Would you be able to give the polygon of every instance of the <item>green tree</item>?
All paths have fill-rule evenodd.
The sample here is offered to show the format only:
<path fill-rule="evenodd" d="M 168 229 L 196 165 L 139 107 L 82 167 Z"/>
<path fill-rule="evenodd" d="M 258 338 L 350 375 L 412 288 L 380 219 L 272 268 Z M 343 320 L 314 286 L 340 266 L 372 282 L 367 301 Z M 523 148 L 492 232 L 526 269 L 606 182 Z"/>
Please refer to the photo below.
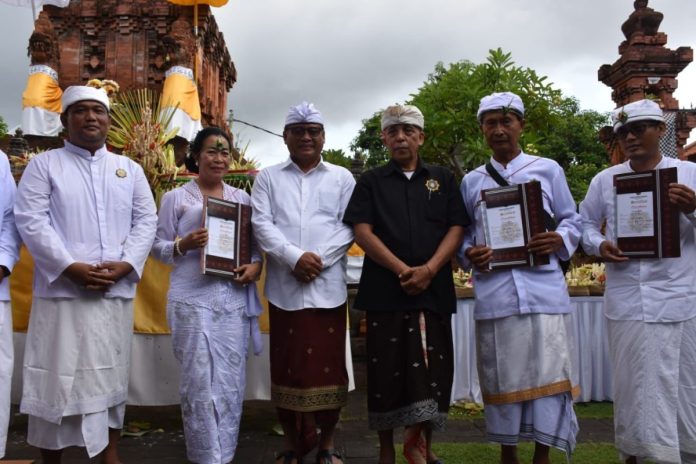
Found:
<path fill-rule="evenodd" d="M 7 125 L 4 119 L 0 115 L 0 137 L 4 137 L 7 133 L 8 129 Z"/>
<path fill-rule="evenodd" d="M 345 152 L 341 149 L 328 149 L 322 151 L 322 156 L 324 161 L 350 169 L 351 165 L 351 158 L 345 154 Z"/>
<path fill-rule="evenodd" d="M 540 155 L 553 159 L 559 163 L 564 169 L 571 192 L 577 202 L 581 201 L 584 197 L 592 177 L 610 164 L 606 150 L 598 138 L 599 129 L 608 124 L 608 115 L 592 111 L 581 111 L 577 99 L 567 98 L 563 100 L 564 106 L 550 131 L 544 134 L 537 148 L 528 144 L 525 148 L 530 152 L 535 151 Z"/>
<path fill-rule="evenodd" d="M 386 163 L 390 157 L 380 138 L 381 126 L 381 116 L 382 110 L 375 112 L 370 118 L 362 120 L 363 125 L 355 139 L 351 143 L 350 148 L 355 152 L 360 152 L 366 157 L 365 162 L 365 169 L 370 169 Z"/>
<path fill-rule="evenodd" d="M 591 177 L 605 165 L 608 159 L 596 133 L 606 122 L 607 116 L 591 111 L 580 111 L 578 103 L 575 99 L 566 97 L 543 76 L 539 76 L 533 69 L 517 66 L 509 53 L 493 49 L 484 63 L 478 64 L 465 60 L 447 65 L 438 63 L 421 87 L 406 103 L 418 106 L 424 114 L 426 139 L 420 153 L 425 161 L 450 167 L 459 176 L 487 161 L 491 152 L 482 135 L 475 115 L 482 97 L 493 92 L 512 91 L 519 95 L 525 103 L 526 125 L 521 143 L 524 150 L 557 160 L 568 174 L 572 173 L 571 189 L 576 199 L 581 200 Z M 361 150 L 367 155 L 366 168 L 384 163 L 389 157 L 379 138 L 381 110 L 363 121 L 363 126 L 350 146 L 354 150 Z"/>

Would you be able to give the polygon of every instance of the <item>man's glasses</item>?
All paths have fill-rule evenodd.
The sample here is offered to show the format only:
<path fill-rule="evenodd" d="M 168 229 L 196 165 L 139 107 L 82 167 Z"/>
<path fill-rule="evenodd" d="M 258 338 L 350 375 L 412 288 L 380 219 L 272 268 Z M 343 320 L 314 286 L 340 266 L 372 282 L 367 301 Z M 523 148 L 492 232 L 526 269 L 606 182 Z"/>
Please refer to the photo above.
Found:
<path fill-rule="evenodd" d="M 628 136 L 629 133 L 633 134 L 636 137 L 640 137 L 645 133 L 647 129 L 652 127 L 656 127 L 659 123 L 653 122 L 635 122 L 621 126 L 616 132 L 617 137 L 624 139 Z"/>
<path fill-rule="evenodd" d="M 310 137 L 315 138 L 319 136 L 323 133 L 323 127 L 305 126 L 294 126 L 287 129 L 293 136 L 298 137 L 302 137 L 306 132 Z"/>

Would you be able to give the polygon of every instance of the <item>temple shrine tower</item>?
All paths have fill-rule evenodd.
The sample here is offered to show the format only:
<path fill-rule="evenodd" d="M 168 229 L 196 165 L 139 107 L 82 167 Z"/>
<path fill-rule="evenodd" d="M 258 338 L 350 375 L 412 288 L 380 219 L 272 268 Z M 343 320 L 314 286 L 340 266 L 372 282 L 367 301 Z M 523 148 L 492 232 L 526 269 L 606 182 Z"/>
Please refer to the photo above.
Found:
<path fill-rule="evenodd" d="M 193 8 L 178 6 L 163 0 L 72 0 L 65 9 L 47 5 L 43 8 L 52 26 L 54 37 L 58 47 L 58 55 L 55 59 L 61 87 L 86 83 L 92 78 L 116 80 L 123 90 L 146 87 L 161 92 L 166 70 L 175 65 L 194 68 L 194 62 L 198 61 L 198 87 L 203 125 L 227 126 L 227 95 L 236 80 L 236 70 L 214 17 L 207 5 L 199 5 L 199 27 L 198 48 L 193 33 L 184 30 L 193 30 Z"/>
<path fill-rule="evenodd" d="M 619 46 L 619 59 L 611 65 L 607 64 L 600 66 L 597 79 L 613 89 L 612 97 L 617 107 L 635 101 L 646 98 L 657 100 L 665 113 L 667 132 L 661 143 L 661 148 L 664 155 L 686 159 L 687 153 L 684 148 L 692 128 L 696 127 L 696 110 L 679 109 L 679 102 L 672 96 L 678 85 L 677 75 L 693 61 L 693 49 L 689 47 L 680 47 L 675 50 L 667 48 L 667 35 L 658 29 L 663 19 L 663 14 L 648 7 L 648 0 L 635 0 L 634 10 L 623 24 L 621 29 L 626 39 Z"/>

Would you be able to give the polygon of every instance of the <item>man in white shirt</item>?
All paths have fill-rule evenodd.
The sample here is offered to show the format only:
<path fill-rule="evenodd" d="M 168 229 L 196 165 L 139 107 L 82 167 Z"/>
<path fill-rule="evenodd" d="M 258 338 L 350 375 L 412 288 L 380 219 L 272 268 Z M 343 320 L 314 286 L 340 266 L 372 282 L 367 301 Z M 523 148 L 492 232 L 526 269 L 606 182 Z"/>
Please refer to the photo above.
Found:
<path fill-rule="evenodd" d="M 15 226 L 13 209 L 14 205 L 16 188 L 15 182 L 11 174 L 7 156 L 0 149 L 0 458 L 4 457 L 9 422 L 11 379 L 14 363 L 13 340 L 13 326 L 11 306 L 10 301 L 9 276 L 19 256 L 20 239 Z"/>
<path fill-rule="evenodd" d="M 252 220 L 256 240 L 268 258 L 265 293 L 269 303 L 270 335 L 271 391 L 286 438 L 286 449 L 278 455 L 277 462 L 284 464 L 295 464 L 317 445 L 316 426 L 321 429 L 317 464 L 329 464 L 342 461 L 340 454 L 334 448 L 334 429 L 339 417 L 340 408 L 346 405 L 348 382 L 345 360 L 346 309 L 345 253 L 353 241 L 353 230 L 342 222 L 343 213 L 350 198 L 355 182 L 349 170 L 323 161 L 321 155 L 324 142 L 323 116 L 312 104 L 304 103 L 290 109 L 286 119 L 283 135 L 290 154 L 288 161 L 263 169 L 255 180 L 251 198 L 253 211 Z"/>
<path fill-rule="evenodd" d="M 472 218 L 473 224 L 466 232 L 459 256 L 464 267 L 474 266 L 475 309 L 478 368 L 485 409 L 488 440 L 501 444 L 501 464 L 518 464 L 517 445 L 520 439 L 535 440 L 534 464 L 549 463 L 549 446 L 557 447 L 570 455 L 575 445 L 578 426 L 571 399 L 579 392 L 577 374 L 573 366 L 575 347 L 570 316 L 571 306 L 559 259 L 567 260 L 573 255 L 581 236 L 581 221 L 562 169 L 555 161 L 524 153 L 518 144 L 525 124 L 524 106 L 520 97 L 508 91 L 483 97 L 477 115 L 485 140 L 493 152 L 490 165 L 507 184 L 522 184 L 532 181 L 540 181 L 544 209 L 555 218 L 556 229 L 534 235 L 528 243 L 528 250 L 533 253 L 549 255 L 549 264 L 489 272 L 488 267 L 493 254 L 485 239 L 481 191 L 501 186 L 483 165 L 468 173 L 462 181 L 461 190 L 468 215 Z"/>
<path fill-rule="evenodd" d="M 612 115 L 615 135 L 627 161 L 604 170 L 595 176 L 580 207 L 583 223 L 583 248 L 587 253 L 599 256 L 606 262 L 606 284 L 604 309 L 607 319 L 610 354 L 613 366 L 615 442 L 626 463 L 633 464 L 647 460 L 662 463 L 696 463 L 696 303 L 696 246 L 695 239 L 696 217 L 696 164 L 664 157 L 659 152 L 659 141 L 666 129 L 661 109 L 656 102 L 641 100 L 616 109 Z M 679 181 L 669 185 L 669 201 L 678 207 L 681 256 L 676 258 L 652 259 L 629 259 L 617 246 L 616 206 L 613 179 L 618 174 L 662 169 L 676 166 Z"/>
<path fill-rule="evenodd" d="M 152 193 L 141 167 L 128 158 L 110 153 L 104 145 L 110 122 L 108 98 L 103 90 L 73 85 L 63 93 L 61 121 L 69 133 L 64 147 L 43 153 L 32 159 L 24 171 L 18 190 L 15 211 L 17 227 L 34 260 L 33 300 L 24 356 L 23 391 L 20 412 L 29 414 L 27 442 L 40 448 L 44 463 L 60 463 L 62 450 L 69 446 L 84 446 L 91 457 L 103 452 L 102 463 L 119 463 L 116 446 L 123 423 L 127 393 L 135 290 L 153 241 L 157 220 Z"/>

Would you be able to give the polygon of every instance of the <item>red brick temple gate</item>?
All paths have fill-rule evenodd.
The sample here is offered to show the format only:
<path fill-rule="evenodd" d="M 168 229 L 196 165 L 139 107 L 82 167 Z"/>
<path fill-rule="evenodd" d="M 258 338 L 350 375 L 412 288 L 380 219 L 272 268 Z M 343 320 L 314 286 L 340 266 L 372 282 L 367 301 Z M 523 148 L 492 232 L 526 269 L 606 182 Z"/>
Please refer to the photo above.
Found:
<path fill-rule="evenodd" d="M 635 0 L 634 10 L 621 27 L 626 40 L 619 45 L 619 59 L 611 65 L 605 64 L 599 68 L 598 79 L 613 89 L 612 97 L 617 107 L 640 99 L 649 98 L 659 102 L 665 113 L 668 131 L 661 144 L 662 152 L 667 156 L 678 158 L 696 160 L 692 149 L 685 150 L 685 145 L 692 128 L 696 127 L 696 110 L 679 109 L 679 102 L 672 96 L 678 85 L 677 75 L 693 60 L 693 49 L 689 47 L 680 47 L 675 50 L 667 48 L 667 35 L 658 30 L 664 15 L 648 7 L 648 0 Z M 615 150 L 611 150 L 612 163 L 616 164 L 623 161 L 622 154 Z"/>

